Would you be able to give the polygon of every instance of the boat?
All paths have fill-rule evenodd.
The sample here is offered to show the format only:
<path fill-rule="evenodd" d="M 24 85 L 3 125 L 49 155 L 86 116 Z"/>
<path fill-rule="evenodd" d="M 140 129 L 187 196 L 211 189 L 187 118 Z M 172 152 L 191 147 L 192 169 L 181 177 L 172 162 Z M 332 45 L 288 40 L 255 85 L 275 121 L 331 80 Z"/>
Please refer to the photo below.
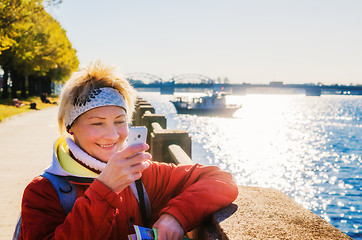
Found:
<path fill-rule="evenodd" d="M 241 107 L 241 105 L 231 104 L 226 104 L 226 97 L 227 93 L 215 91 L 210 91 L 212 92 L 207 92 L 205 96 L 194 97 L 190 99 L 185 99 L 179 96 L 176 100 L 172 100 L 171 103 L 175 106 L 177 113 L 182 114 L 204 115 L 217 116 L 228 117 L 232 117 L 235 112 Z"/>

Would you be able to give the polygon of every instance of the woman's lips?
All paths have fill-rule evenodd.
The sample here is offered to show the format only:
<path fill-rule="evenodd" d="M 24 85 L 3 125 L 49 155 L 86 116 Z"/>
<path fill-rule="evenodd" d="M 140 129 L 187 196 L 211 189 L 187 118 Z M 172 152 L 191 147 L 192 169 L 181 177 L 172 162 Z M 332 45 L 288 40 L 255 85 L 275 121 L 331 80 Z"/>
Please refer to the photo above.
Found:
<path fill-rule="evenodd" d="M 102 148 L 111 148 L 117 144 L 115 143 L 111 143 L 113 144 L 96 144 Z"/>

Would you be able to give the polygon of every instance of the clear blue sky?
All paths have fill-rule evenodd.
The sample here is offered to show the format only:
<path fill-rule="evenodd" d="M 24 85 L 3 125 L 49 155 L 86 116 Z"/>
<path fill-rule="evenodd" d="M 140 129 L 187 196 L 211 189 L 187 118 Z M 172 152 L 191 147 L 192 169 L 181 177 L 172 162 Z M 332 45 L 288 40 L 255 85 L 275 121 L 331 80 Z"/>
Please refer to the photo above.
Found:
<path fill-rule="evenodd" d="M 108 63 L 118 65 L 122 72 L 147 72 L 167 79 L 174 75 L 189 73 L 198 73 L 214 78 L 228 78 L 231 82 L 266 83 L 273 81 L 283 81 L 287 83 L 362 84 L 362 0 L 298 0 L 217 0 L 151 0 L 64 0 L 61 5 L 48 11 L 60 22 L 77 52 L 81 65 L 87 64 L 92 60 L 101 59 Z"/>

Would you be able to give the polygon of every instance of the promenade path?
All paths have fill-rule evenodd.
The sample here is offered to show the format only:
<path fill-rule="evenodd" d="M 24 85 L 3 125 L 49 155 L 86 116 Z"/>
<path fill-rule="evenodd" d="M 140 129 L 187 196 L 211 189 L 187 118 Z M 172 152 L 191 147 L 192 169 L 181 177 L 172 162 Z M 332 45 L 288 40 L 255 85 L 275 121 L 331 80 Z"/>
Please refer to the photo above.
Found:
<path fill-rule="evenodd" d="M 27 184 L 36 176 L 42 173 L 45 168 L 50 164 L 52 155 L 52 147 L 54 142 L 59 135 L 57 125 L 57 107 L 53 106 L 42 110 L 29 112 L 0 122 L 0 183 L 0 240 L 7 240 L 11 239 L 18 216 L 19 216 L 22 193 Z"/>

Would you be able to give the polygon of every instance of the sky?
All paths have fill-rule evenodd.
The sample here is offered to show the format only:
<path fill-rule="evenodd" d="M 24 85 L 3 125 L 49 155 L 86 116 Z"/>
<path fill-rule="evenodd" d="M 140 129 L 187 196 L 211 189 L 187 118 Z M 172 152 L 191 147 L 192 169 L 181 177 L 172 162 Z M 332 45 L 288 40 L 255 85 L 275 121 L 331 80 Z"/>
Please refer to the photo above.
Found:
<path fill-rule="evenodd" d="M 272 81 L 279 81 L 292 84 L 312 83 L 354 85 L 362 83 L 362 1 L 358 0 L 247 0 L 130 0 L 64 0 L 60 5 L 46 10 L 61 24 L 77 53 L 81 65 L 86 65 L 95 60 L 99 59 L 109 64 L 115 65 L 124 73 L 142 72 L 156 75 L 167 81 L 173 76 L 183 74 L 202 74 L 213 79 L 226 78 L 233 83 L 268 83 Z"/>

